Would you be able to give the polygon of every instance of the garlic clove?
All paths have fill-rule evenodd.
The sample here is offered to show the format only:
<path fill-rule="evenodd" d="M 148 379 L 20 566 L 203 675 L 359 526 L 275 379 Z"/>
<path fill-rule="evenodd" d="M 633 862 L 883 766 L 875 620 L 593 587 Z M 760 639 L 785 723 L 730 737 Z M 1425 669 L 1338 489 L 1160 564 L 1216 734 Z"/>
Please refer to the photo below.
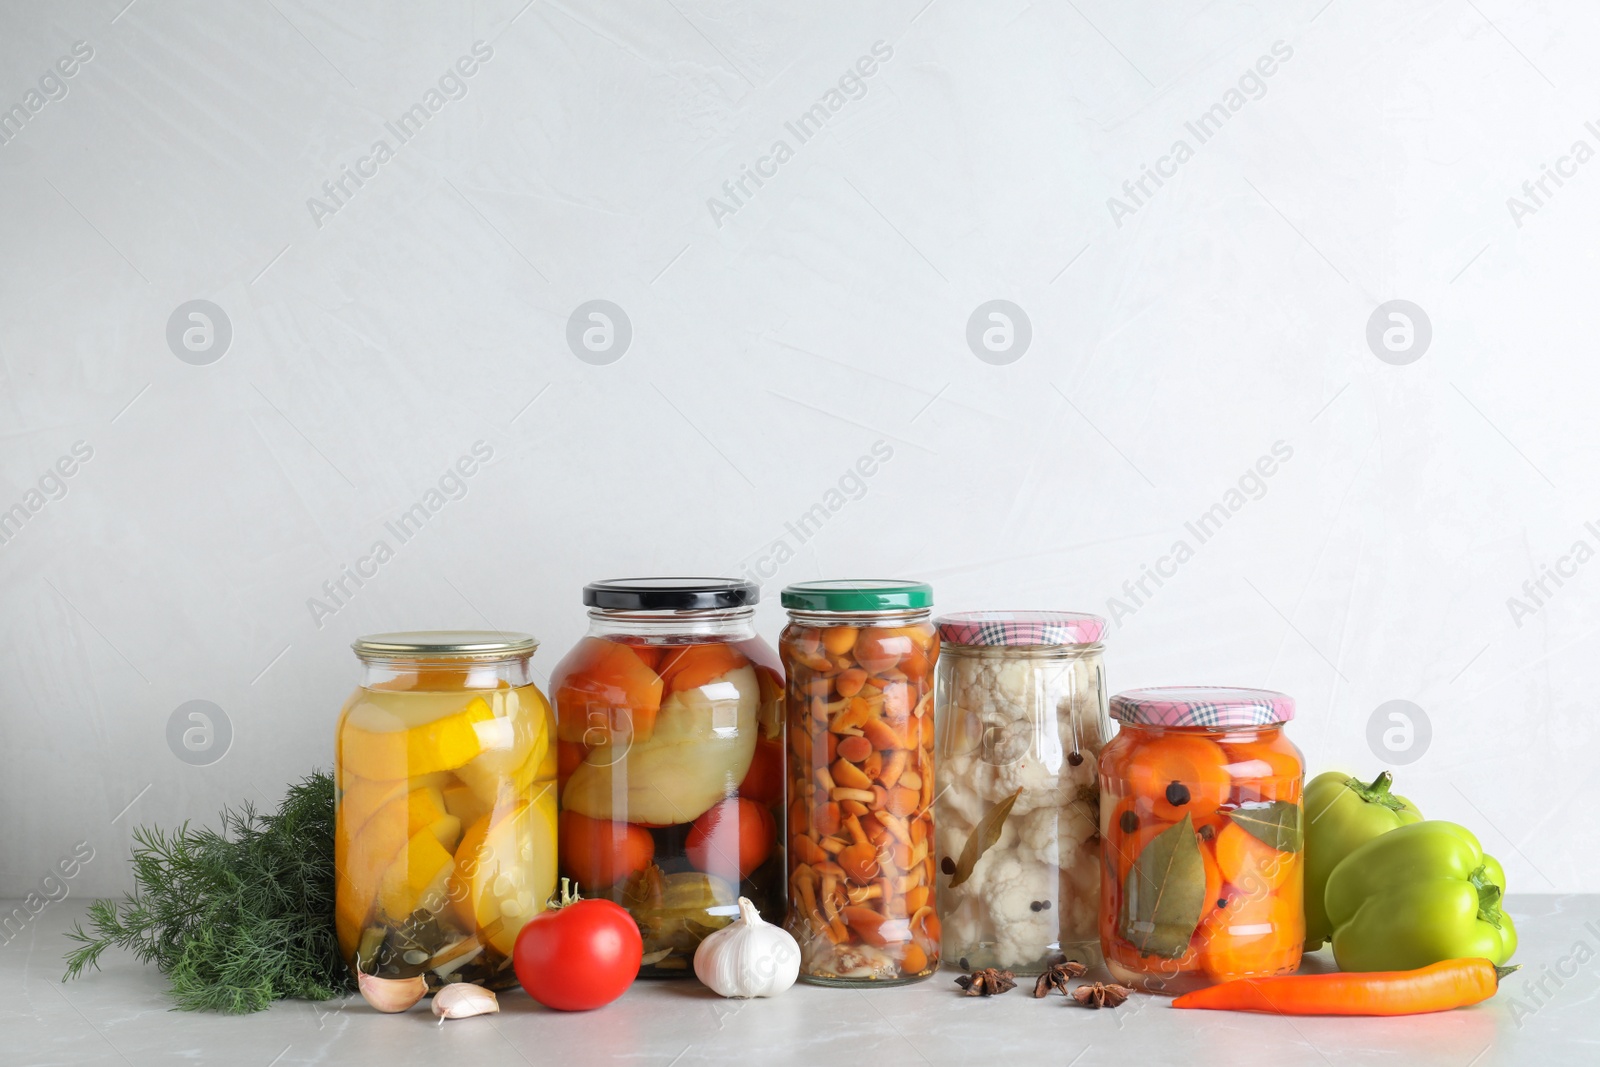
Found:
<path fill-rule="evenodd" d="M 433 997 L 432 1012 L 442 1019 L 454 1019 L 499 1012 L 498 999 L 493 991 L 468 983 L 462 982 L 445 985 Z"/>
<path fill-rule="evenodd" d="M 362 973 L 358 977 L 358 986 L 363 997 L 375 1010 L 385 1013 L 402 1013 L 415 1005 L 427 992 L 426 978 L 421 975 L 403 979 L 387 979 Z"/>

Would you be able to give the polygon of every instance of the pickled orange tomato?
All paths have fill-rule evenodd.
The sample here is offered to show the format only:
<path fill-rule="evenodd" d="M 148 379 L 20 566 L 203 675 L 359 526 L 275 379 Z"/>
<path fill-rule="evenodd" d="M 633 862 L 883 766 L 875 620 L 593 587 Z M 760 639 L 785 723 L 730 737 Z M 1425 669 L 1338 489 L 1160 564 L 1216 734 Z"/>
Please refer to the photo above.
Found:
<path fill-rule="evenodd" d="M 558 836 L 560 863 L 564 872 L 586 889 L 594 891 L 607 889 L 623 879 L 648 867 L 654 859 L 654 840 L 648 829 L 632 824 L 591 818 L 576 811 L 561 812 Z"/>
<path fill-rule="evenodd" d="M 1247 742 L 1235 743 L 1224 741 L 1222 746 L 1229 759 L 1228 769 L 1233 779 L 1233 802 L 1238 803 L 1279 800 L 1300 803 L 1303 785 L 1303 768 L 1298 750 L 1279 729 Z"/>
<path fill-rule="evenodd" d="M 1111 922 L 1112 936 L 1103 942 L 1107 959 L 1134 971 L 1149 975 L 1172 977 L 1198 968 L 1200 956 L 1198 945 L 1193 940 L 1178 959 L 1171 959 L 1155 955 L 1142 955 L 1134 945 L 1114 933 L 1116 923 L 1114 918 Z"/>
<path fill-rule="evenodd" d="M 1174 733 L 1146 741 L 1131 752 L 1121 768 L 1128 787 L 1133 792 L 1151 798 L 1155 815 L 1165 821 L 1178 822 L 1186 812 L 1198 817 L 1212 813 L 1227 801 L 1232 787 L 1232 779 L 1227 768 L 1230 760 L 1218 744 L 1204 737 Z"/>
<path fill-rule="evenodd" d="M 690 862 L 698 869 L 734 882 L 749 877 L 770 855 L 776 832 L 774 819 L 766 807 L 751 800 L 735 797 L 723 800 L 695 820 L 686 839 L 685 852 Z"/>
<path fill-rule="evenodd" d="M 1297 868 L 1300 861 L 1298 854 L 1280 852 L 1258 839 L 1236 824 L 1229 823 L 1217 836 L 1215 843 L 1216 859 L 1224 880 L 1250 898 L 1264 896 L 1282 886 Z"/>
<path fill-rule="evenodd" d="M 1224 905 L 1213 910 L 1200 925 L 1194 940 L 1199 950 L 1199 965 L 1214 979 L 1221 981 L 1241 976 L 1274 972 L 1294 965 L 1298 959 L 1298 950 L 1305 934 L 1297 894 L 1283 893 L 1252 898 L 1229 887 L 1224 894 Z"/>

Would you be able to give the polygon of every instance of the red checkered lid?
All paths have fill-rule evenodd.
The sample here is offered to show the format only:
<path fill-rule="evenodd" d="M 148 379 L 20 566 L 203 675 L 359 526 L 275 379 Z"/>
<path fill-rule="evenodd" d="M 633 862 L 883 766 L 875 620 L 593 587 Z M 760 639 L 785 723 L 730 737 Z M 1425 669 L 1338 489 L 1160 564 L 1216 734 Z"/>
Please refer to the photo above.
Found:
<path fill-rule="evenodd" d="M 1090 645 L 1099 643 L 1106 621 L 1097 615 L 1057 611 L 995 611 L 956 613 L 935 619 L 942 643 L 969 646 L 1043 646 Z"/>
<path fill-rule="evenodd" d="M 1292 720 L 1295 710 L 1293 698 L 1280 692 L 1260 689 L 1224 687 L 1174 687 L 1137 688 L 1114 695 L 1110 701 L 1110 716 L 1124 723 L 1178 727 L 1223 727 L 1272 725 Z"/>

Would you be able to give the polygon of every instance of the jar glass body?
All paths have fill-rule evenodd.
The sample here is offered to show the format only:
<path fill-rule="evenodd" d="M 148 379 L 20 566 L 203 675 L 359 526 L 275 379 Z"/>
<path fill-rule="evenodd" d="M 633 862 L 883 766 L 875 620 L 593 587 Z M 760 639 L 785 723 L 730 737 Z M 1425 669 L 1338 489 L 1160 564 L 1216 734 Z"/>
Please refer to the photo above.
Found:
<path fill-rule="evenodd" d="M 1100 934 L 1105 963 L 1119 982 L 1154 992 L 1176 994 L 1238 978 L 1288 974 L 1298 969 L 1304 941 L 1303 884 L 1303 760 L 1280 724 L 1215 728 L 1126 724 L 1101 753 L 1102 900 Z M 1199 917 L 1188 937 L 1182 936 L 1194 916 L 1188 898 L 1199 899 Z M 1182 837 L 1185 818 L 1193 835 L 1193 849 Z"/>
<path fill-rule="evenodd" d="M 645 955 L 640 977 L 693 977 L 692 959 L 701 939 L 737 918 L 739 896 L 749 897 L 764 917 L 780 923 L 785 899 L 783 848 L 778 829 L 783 797 L 782 676 L 776 653 L 754 633 L 751 608 L 668 611 L 626 611 L 592 608 L 590 630 L 556 667 L 550 682 L 556 707 L 561 799 L 561 869 L 586 896 L 610 899 L 627 908 L 641 927 Z"/>
<path fill-rule="evenodd" d="M 1101 960 L 1098 933 L 1101 868 L 1099 756 L 1111 733 L 1101 645 L 974 646 L 945 643 L 938 665 L 937 829 L 944 960 L 966 971 L 992 967 L 1035 975 L 1063 957 L 1092 967 Z M 963 871 L 968 843 L 984 821 L 1009 802 L 998 837 Z"/>
<path fill-rule="evenodd" d="M 926 977 L 938 969 L 941 937 L 935 899 L 933 682 L 940 642 L 927 610 L 840 612 L 792 610 L 779 644 L 787 678 L 789 930 L 801 945 L 801 981 L 842 986 L 898 984 Z"/>
<path fill-rule="evenodd" d="M 529 653 L 495 661 L 412 658 L 364 660 L 361 684 L 342 709 L 336 739 L 336 923 L 341 950 L 351 970 L 386 977 L 425 976 L 431 989 L 460 980 L 501 990 L 516 985 L 510 959 L 517 934 L 528 919 L 544 910 L 556 887 L 556 761 L 553 712 L 531 677 Z"/>

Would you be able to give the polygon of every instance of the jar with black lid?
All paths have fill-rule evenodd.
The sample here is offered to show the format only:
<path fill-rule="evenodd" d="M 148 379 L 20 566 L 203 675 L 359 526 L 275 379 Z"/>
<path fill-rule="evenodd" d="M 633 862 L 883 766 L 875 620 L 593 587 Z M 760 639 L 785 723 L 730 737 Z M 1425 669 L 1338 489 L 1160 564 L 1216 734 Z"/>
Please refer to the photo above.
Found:
<path fill-rule="evenodd" d="M 724 578 L 646 578 L 593 582 L 582 590 L 590 621 L 589 631 L 556 667 L 550 683 L 556 709 L 560 804 L 560 867 L 585 896 L 611 899 L 627 908 L 639 923 L 644 940 L 643 977 L 692 976 L 692 957 L 701 938 L 738 917 L 738 897 L 749 897 L 765 917 L 780 923 L 784 904 L 784 849 L 777 829 L 783 801 L 782 676 L 776 653 L 754 631 L 753 614 L 760 590 L 752 583 Z"/>

